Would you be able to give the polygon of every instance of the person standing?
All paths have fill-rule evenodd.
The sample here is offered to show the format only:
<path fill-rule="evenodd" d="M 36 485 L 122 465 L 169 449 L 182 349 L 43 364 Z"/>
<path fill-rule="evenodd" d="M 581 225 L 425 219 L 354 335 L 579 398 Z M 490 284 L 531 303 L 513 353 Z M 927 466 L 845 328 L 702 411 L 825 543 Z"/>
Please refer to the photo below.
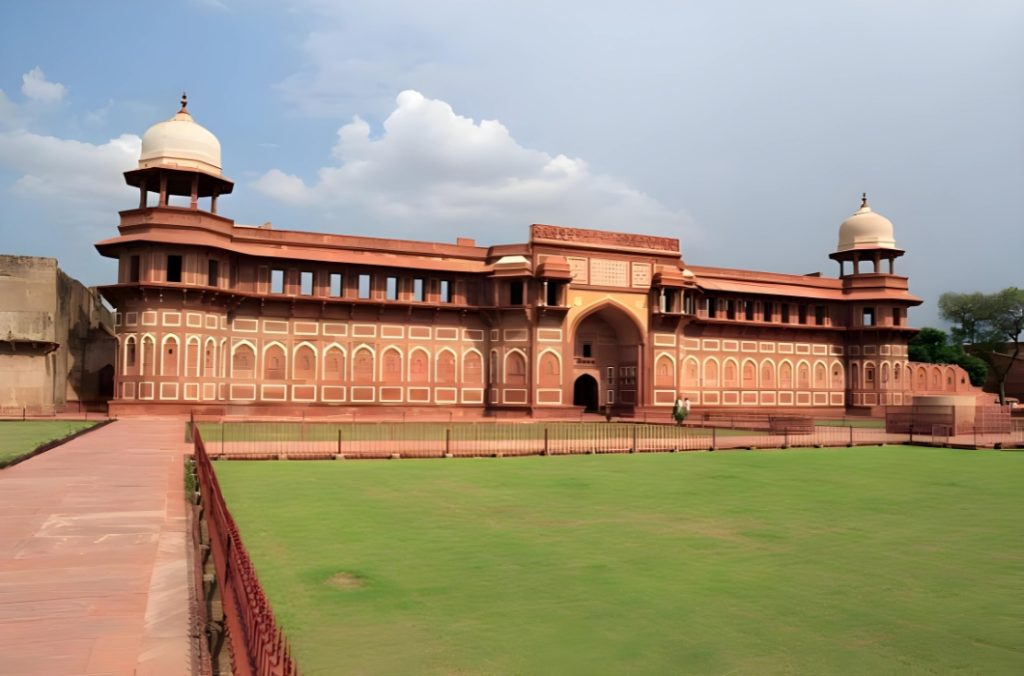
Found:
<path fill-rule="evenodd" d="M 675 421 L 677 426 L 681 425 L 685 419 L 687 410 L 687 406 L 679 395 L 678 395 L 673 407 L 672 416 Z"/>

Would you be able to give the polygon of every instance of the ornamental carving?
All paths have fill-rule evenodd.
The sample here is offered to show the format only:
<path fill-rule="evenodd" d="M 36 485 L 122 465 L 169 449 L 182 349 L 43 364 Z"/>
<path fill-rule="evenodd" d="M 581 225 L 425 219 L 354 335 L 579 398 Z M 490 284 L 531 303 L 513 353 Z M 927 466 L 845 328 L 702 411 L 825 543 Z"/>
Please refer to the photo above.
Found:
<path fill-rule="evenodd" d="M 665 251 L 675 253 L 679 252 L 679 239 L 627 233 L 621 233 L 584 229 L 535 224 L 531 226 L 531 241 L 540 239 L 583 244 L 594 244 L 609 245 Z"/>

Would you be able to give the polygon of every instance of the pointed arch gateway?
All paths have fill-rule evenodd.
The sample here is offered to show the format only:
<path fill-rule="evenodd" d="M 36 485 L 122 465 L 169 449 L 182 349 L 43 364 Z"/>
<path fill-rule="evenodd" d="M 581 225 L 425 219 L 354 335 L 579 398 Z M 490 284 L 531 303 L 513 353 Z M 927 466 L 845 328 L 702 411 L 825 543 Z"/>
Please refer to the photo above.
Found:
<path fill-rule="evenodd" d="M 647 398 L 645 390 L 650 380 L 645 364 L 643 329 L 638 320 L 628 309 L 611 300 L 607 300 L 586 310 L 573 323 L 570 331 L 573 354 L 572 364 L 566 364 L 566 371 L 571 367 L 574 386 L 574 401 L 577 401 L 577 386 L 586 388 L 589 398 L 590 382 L 580 378 L 584 375 L 590 376 L 597 385 L 598 406 L 610 405 L 626 409 L 645 403 Z M 588 401 L 580 405 L 587 407 L 593 402 Z M 674 380 L 674 373 L 669 377 Z"/>
<path fill-rule="evenodd" d="M 592 412 L 596 412 L 599 408 L 599 398 L 598 383 L 596 378 L 589 374 L 582 374 L 574 381 L 573 398 L 573 405 L 582 407 L 585 411 Z"/>

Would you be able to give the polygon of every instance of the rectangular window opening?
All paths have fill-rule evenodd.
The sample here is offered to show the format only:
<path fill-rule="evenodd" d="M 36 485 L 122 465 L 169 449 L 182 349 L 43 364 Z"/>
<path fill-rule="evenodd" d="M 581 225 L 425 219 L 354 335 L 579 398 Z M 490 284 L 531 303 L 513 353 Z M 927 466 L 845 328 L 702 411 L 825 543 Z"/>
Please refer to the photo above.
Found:
<path fill-rule="evenodd" d="M 781 305 L 781 322 L 786 324 L 790 323 L 790 306 L 787 302 Z"/>
<path fill-rule="evenodd" d="M 509 305 L 523 305 L 523 283 L 519 281 L 511 281 L 509 284 Z"/>
<path fill-rule="evenodd" d="M 414 278 L 413 283 L 413 300 L 417 302 L 423 302 L 425 299 L 425 291 L 424 280 L 421 278 Z"/>
<path fill-rule="evenodd" d="M 398 299 L 398 277 L 390 276 L 386 278 L 386 300 L 394 301 Z"/>
<path fill-rule="evenodd" d="M 440 280 L 440 302 L 445 303 L 452 303 L 452 283 L 448 280 Z"/>
<path fill-rule="evenodd" d="M 736 302 L 732 299 L 726 300 L 726 314 L 728 319 L 733 320 L 736 318 Z"/>
<path fill-rule="evenodd" d="M 284 269 L 271 269 L 271 293 L 280 294 L 284 292 Z"/>
<path fill-rule="evenodd" d="M 815 308 L 815 323 L 820 326 L 825 324 L 825 306 L 817 305 Z"/>
<path fill-rule="evenodd" d="M 592 358 L 593 354 L 592 345 L 591 343 L 582 343 L 582 357 L 587 359 Z"/>
<path fill-rule="evenodd" d="M 130 258 L 129 282 L 140 282 L 140 255 L 132 255 Z"/>
<path fill-rule="evenodd" d="M 546 306 L 561 306 L 560 298 L 561 284 L 552 282 L 549 282 L 547 288 Z"/>
<path fill-rule="evenodd" d="M 369 299 L 371 296 L 371 274 L 360 274 L 358 277 L 358 299 Z"/>
<path fill-rule="evenodd" d="M 166 282 L 182 282 L 182 255 L 168 255 L 167 260 L 167 271 Z"/>
<path fill-rule="evenodd" d="M 208 262 L 208 286 L 215 287 L 219 286 L 219 261 L 210 259 Z"/>
<path fill-rule="evenodd" d="M 309 296 L 313 295 L 314 277 L 314 273 L 311 271 L 302 271 L 300 274 L 300 295 Z"/>
<path fill-rule="evenodd" d="M 900 308 L 892 308 L 892 322 L 893 326 L 902 326 L 902 314 Z"/>
<path fill-rule="evenodd" d="M 798 306 L 798 315 L 800 324 L 807 324 L 807 306 L 802 304 Z"/>
<path fill-rule="evenodd" d="M 874 308 L 864 308 L 862 318 L 862 326 L 875 326 L 875 312 Z"/>
<path fill-rule="evenodd" d="M 745 319 L 749 321 L 754 321 L 754 303 L 751 301 L 744 301 L 745 306 L 744 309 L 745 315 Z"/>
<path fill-rule="evenodd" d="M 331 297 L 338 298 L 342 296 L 343 290 L 343 277 L 341 273 L 331 273 L 329 278 L 330 288 L 330 293 Z"/>
<path fill-rule="evenodd" d="M 707 314 L 708 318 L 715 318 L 717 313 L 717 299 L 711 298 L 707 298 L 705 302 L 707 307 Z"/>

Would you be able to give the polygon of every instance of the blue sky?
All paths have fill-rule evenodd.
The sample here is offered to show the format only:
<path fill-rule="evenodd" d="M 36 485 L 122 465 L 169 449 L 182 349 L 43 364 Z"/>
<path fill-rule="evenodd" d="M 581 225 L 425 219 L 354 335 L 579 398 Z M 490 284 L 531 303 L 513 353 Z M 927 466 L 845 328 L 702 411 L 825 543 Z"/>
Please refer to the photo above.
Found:
<path fill-rule="evenodd" d="M 99 2 L 2 3 L 0 9 L 0 252 L 56 256 L 67 271 L 90 285 L 112 282 L 115 266 L 95 252 L 91 243 L 116 234 L 117 211 L 134 205 L 119 173 L 132 167 L 143 131 L 174 113 L 181 90 L 188 90 L 192 115 L 222 140 L 224 172 L 238 183 L 220 210 L 240 223 L 274 222 L 275 227 L 432 240 L 471 236 L 483 243 L 523 241 L 531 221 L 678 236 L 687 263 L 835 276 L 838 266 L 829 260 L 840 222 L 857 208 L 861 191 L 895 224 L 897 243 L 908 252 L 896 268 L 927 303 L 910 316 L 915 325 L 936 324 L 935 300 L 942 291 L 990 291 L 1023 283 L 1024 79 L 1024 3 L 1007 1 L 713 2 L 372 2 L 195 0 L 175 3 Z"/>

